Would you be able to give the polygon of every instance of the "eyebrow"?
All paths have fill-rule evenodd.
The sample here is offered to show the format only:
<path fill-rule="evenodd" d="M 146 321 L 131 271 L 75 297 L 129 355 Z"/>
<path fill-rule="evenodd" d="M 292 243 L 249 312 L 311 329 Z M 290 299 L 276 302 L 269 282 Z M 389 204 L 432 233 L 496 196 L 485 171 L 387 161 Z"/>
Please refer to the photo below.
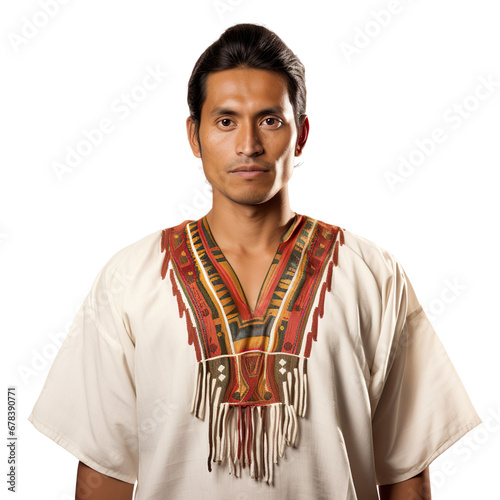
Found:
<path fill-rule="evenodd" d="M 215 108 L 210 112 L 210 116 L 218 116 L 222 115 L 237 116 L 241 116 L 239 113 L 231 109 L 220 106 Z M 284 115 L 283 108 L 279 107 L 270 107 L 261 110 L 256 113 L 255 116 L 258 117 L 270 114 L 275 114 Z"/>

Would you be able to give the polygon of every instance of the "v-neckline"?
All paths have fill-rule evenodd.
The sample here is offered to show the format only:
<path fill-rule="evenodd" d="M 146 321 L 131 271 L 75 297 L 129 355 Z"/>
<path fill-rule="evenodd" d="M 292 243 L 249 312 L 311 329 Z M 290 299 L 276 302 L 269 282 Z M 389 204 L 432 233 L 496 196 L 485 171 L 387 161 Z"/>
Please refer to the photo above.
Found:
<path fill-rule="evenodd" d="M 303 217 L 299 214 L 295 212 L 295 216 L 291 220 L 281 236 L 280 241 L 268 268 L 264 279 L 260 287 L 256 302 L 255 309 L 252 310 L 249 303 L 242 285 L 239 278 L 231 264 L 224 254 L 221 248 L 215 239 L 206 216 L 206 215 L 199 220 L 199 226 L 206 239 L 208 234 L 220 254 L 221 258 L 215 260 L 215 264 L 220 276 L 220 260 L 227 264 L 241 292 L 240 297 L 251 318 L 254 318 L 256 313 L 261 305 L 262 293 L 268 283 L 272 278 L 272 272 L 273 264 L 277 256 L 280 252 L 282 245 L 288 240 Z M 221 275 L 221 280 L 227 285 Z M 206 248 L 207 252 L 212 249 Z"/>

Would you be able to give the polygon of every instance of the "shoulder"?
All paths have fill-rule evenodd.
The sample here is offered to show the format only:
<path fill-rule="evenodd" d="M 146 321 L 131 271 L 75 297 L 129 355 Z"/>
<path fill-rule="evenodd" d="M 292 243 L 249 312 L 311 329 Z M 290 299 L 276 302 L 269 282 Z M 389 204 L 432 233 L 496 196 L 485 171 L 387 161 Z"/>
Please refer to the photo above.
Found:
<path fill-rule="evenodd" d="M 401 264 L 392 252 L 381 246 L 375 242 L 340 226 L 318 220 L 318 224 L 329 230 L 339 234 L 340 249 L 342 258 L 347 260 L 357 266 L 363 267 L 371 270 L 375 273 L 388 274 L 392 274 L 397 271 L 402 271 Z"/>
<path fill-rule="evenodd" d="M 108 258 L 101 267 L 94 279 L 88 299 L 93 302 L 108 295 L 111 291 L 113 298 L 116 302 L 120 302 L 128 291 L 136 288 L 135 284 L 144 278 L 150 279 L 155 273 L 159 275 L 159 270 L 161 266 L 161 241 L 162 229 L 159 229 L 134 241 L 118 250 Z"/>
<path fill-rule="evenodd" d="M 156 254 L 160 253 L 162 229 L 159 229 L 131 243 L 117 251 L 106 261 L 104 268 L 109 270 L 119 268 L 133 272 L 140 264 L 154 256 Z"/>
<path fill-rule="evenodd" d="M 359 299 L 379 301 L 382 307 L 391 297 L 402 304 L 407 301 L 410 312 L 418 307 L 418 302 L 403 266 L 393 253 L 377 243 L 347 229 L 320 221 L 317 221 L 327 227 L 338 228 L 342 233 L 342 243 L 338 248 L 338 265 L 336 271 L 338 278 L 345 280 L 346 286 L 355 290 Z"/>
<path fill-rule="evenodd" d="M 177 232 L 183 228 L 191 220 L 186 220 L 174 226 L 159 229 L 146 235 L 115 252 L 105 263 L 100 271 L 99 276 L 105 278 L 104 282 L 105 286 L 109 284 L 109 280 L 116 276 L 123 281 L 129 282 L 133 281 L 135 277 L 144 276 L 154 277 L 160 275 L 163 259 L 165 236 L 172 232 Z"/>
<path fill-rule="evenodd" d="M 340 246 L 340 253 L 338 259 L 339 271 L 351 282 L 362 283 L 362 287 L 358 285 L 359 293 L 363 293 L 362 289 L 371 283 L 376 287 L 381 298 L 387 299 L 392 294 L 407 302 L 407 310 L 408 314 L 416 315 L 422 308 L 408 276 L 400 260 L 390 251 L 371 240 L 343 228 L 339 228 L 342 230 L 344 244 Z M 323 223 L 328 226 L 337 227 L 329 224 Z"/>
<path fill-rule="evenodd" d="M 344 234 L 346 251 L 352 254 L 353 259 L 358 260 L 371 269 L 380 271 L 382 273 L 387 273 L 392 274 L 397 271 L 401 271 L 401 265 L 398 260 L 392 252 L 381 246 L 377 243 L 371 240 L 347 230 Z"/>

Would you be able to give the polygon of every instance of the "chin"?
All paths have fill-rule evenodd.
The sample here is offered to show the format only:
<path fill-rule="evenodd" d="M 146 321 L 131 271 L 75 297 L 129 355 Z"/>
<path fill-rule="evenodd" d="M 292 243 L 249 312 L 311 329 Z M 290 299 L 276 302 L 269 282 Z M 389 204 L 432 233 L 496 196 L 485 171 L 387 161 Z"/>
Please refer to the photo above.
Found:
<path fill-rule="evenodd" d="M 258 205 L 264 203 L 268 201 L 273 197 L 272 193 L 252 192 L 248 192 L 244 193 L 236 194 L 232 195 L 224 194 L 227 198 L 236 203 L 244 205 Z"/>
<path fill-rule="evenodd" d="M 277 193 L 270 185 L 266 187 L 262 186 L 254 186 L 249 185 L 236 189 L 226 186 L 226 189 L 217 189 L 219 195 L 224 197 L 235 203 L 243 205 L 259 205 L 267 202 L 273 198 Z"/>
<path fill-rule="evenodd" d="M 270 197 L 251 196 L 253 197 L 246 196 L 248 197 L 238 197 L 233 199 L 232 201 L 242 205 L 259 205 L 269 201 Z"/>

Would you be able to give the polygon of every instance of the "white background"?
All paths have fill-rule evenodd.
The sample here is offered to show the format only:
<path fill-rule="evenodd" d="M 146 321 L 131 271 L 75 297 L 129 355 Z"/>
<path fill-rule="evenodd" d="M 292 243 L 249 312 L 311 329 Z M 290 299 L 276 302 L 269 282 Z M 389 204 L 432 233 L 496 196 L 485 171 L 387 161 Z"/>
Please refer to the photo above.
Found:
<path fill-rule="evenodd" d="M 18 0 L 1 6 L 1 84 L 0 282 L 3 388 L 2 414 L 6 416 L 6 387 L 16 385 L 18 404 L 18 498 L 73 499 L 77 459 L 34 429 L 27 420 L 59 345 L 100 268 L 116 251 L 154 231 L 203 216 L 212 206 L 200 164 L 189 149 L 185 131 L 187 82 L 198 56 L 229 26 L 243 21 L 263 24 L 279 35 L 305 64 L 311 129 L 305 152 L 290 184 L 291 209 L 360 234 L 392 252 L 400 260 L 484 423 L 432 463 L 433 499 L 498 498 L 500 423 L 497 314 L 499 301 L 498 183 L 500 122 L 499 9 L 496 0 L 453 1 L 409 0 L 341 2 L 236 0 L 175 2 L 157 1 L 47 0 L 52 14 L 43 15 L 42 1 Z M 76 148 L 106 117 L 114 127 L 76 166 L 58 176 L 53 164 L 65 163 L 69 148 Z M 167 73 L 153 90 L 138 89 L 149 67 Z M 444 140 L 420 154 L 415 141 L 429 142 L 435 128 L 442 128 Z M 397 172 L 402 157 L 415 159 L 415 167 Z M 123 93 L 138 97 L 132 108 L 120 103 Z M 386 174 L 402 175 L 392 190 Z M 480 82 L 490 80 L 490 91 Z M 7 470 L 7 448 L 2 462 Z"/>

